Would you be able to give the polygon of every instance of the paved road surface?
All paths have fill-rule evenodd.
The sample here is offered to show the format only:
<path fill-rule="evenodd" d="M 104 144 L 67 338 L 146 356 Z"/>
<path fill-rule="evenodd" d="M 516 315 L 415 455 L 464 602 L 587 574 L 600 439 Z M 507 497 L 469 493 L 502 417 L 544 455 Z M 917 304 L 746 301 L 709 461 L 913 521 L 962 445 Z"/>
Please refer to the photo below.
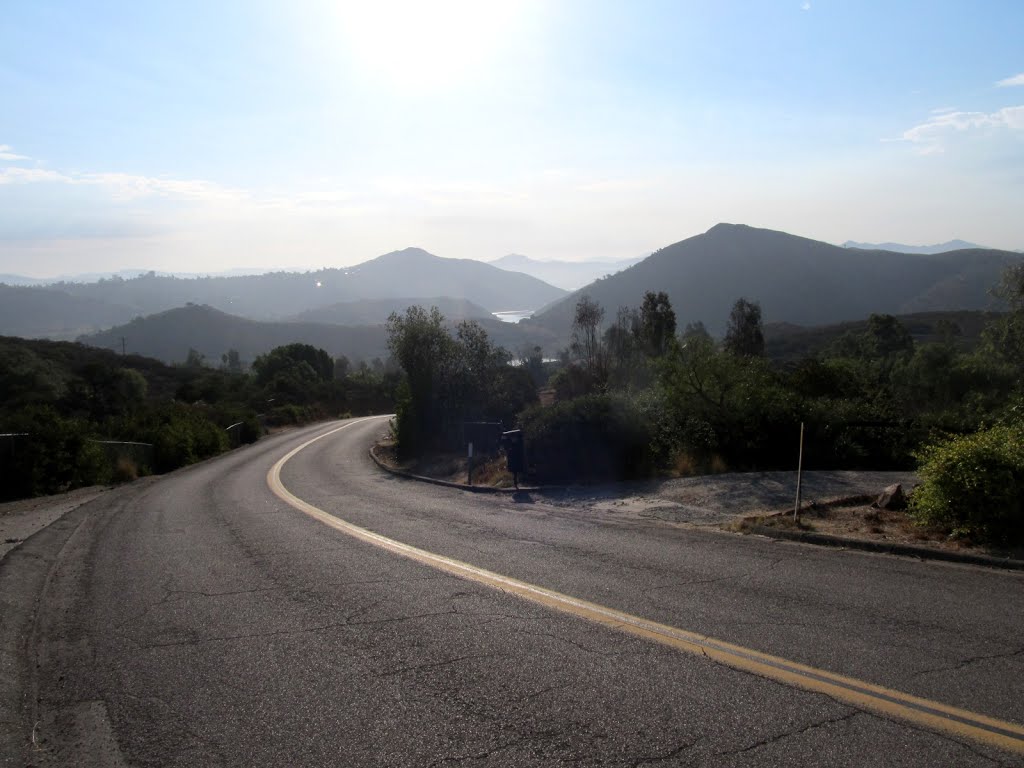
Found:
<path fill-rule="evenodd" d="M 0 561 L 5 614 L 2 641 L 29 651 L 20 666 L 2 668 L 29 702 L 7 734 L 28 743 L 22 755 L 8 739 L 4 765 L 258 766 L 840 765 L 963 766 L 1024 765 L 1024 753 L 996 746 L 1024 717 L 1024 577 L 1019 573 L 815 548 L 639 521 L 608 523 L 586 511 L 535 504 L 531 498 L 478 495 L 406 481 L 379 472 L 365 454 L 384 421 L 358 422 L 305 447 L 279 470 L 282 486 L 309 505 L 397 541 L 643 620 L 711 638 L 830 673 L 993 720 L 991 739 L 969 737 L 729 666 L 715 653 L 688 652 L 594 622 L 438 570 L 351 537 L 288 505 L 268 488 L 267 473 L 286 452 L 339 425 L 323 425 L 273 437 L 212 462 L 114 491 L 76 510 Z M 25 609 L 34 588 L 43 591 L 36 615 Z"/>

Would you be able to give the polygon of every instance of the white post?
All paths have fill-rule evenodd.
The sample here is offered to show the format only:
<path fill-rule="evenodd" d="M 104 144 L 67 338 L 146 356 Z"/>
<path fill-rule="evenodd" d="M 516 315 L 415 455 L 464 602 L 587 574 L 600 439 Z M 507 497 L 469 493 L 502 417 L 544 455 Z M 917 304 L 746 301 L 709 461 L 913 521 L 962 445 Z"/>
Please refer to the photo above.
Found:
<path fill-rule="evenodd" d="M 804 443 L 804 423 L 801 421 L 800 430 L 799 451 L 797 481 L 796 498 L 794 510 L 794 520 L 798 522 L 801 499 L 802 471 L 802 463 Z"/>

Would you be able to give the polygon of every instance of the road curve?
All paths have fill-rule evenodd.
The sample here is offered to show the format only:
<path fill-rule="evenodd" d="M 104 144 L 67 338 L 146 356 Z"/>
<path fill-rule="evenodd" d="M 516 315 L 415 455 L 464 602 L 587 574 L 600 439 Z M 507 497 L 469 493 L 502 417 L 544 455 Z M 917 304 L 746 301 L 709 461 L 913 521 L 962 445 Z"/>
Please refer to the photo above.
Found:
<path fill-rule="evenodd" d="M 385 422 L 368 419 L 309 443 L 339 425 L 322 425 L 278 436 L 210 462 L 111 494 L 70 514 L 59 530 L 29 540 L 22 548 L 51 563 L 26 647 L 22 727 L 27 758 L 40 765 L 646 765 L 1023 765 L 1024 756 L 1004 744 L 921 725 L 831 696 L 785 684 L 565 613 L 409 559 L 325 525 L 273 494 L 265 479 L 276 464 L 280 485 L 304 504 L 395 541 L 612 611 L 956 710 L 1013 728 L 1024 721 L 1024 579 L 1016 573 L 806 547 L 648 523 L 613 524 L 582 511 L 549 506 L 527 496 L 486 497 L 386 476 L 370 463 L 365 448 Z M 17 550 L 1 565 L 0 585 L 17 563 Z"/>

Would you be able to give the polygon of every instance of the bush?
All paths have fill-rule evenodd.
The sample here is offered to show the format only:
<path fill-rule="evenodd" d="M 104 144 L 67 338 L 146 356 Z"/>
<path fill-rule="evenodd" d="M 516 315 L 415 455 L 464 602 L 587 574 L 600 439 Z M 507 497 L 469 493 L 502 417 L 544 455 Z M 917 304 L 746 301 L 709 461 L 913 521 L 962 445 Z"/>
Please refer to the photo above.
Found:
<path fill-rule="evenodd" d="M 103 450 L 95 443 L 90 441 L 89 425 L 82 420 L 62 417 L 52 408 L 34 406 L 25 409 L 7 420 L 0 431 L 18 433 L 24 433 L 26 437 L 8 438 L 0 448 L 0 500 L 63 492 L 79 487 L 105 482 L 109 477 L 109 469 Z"/>
<path fill-rule="evenodd" d="M 643 476 L 651 471 L 655 458 L 652 448 L 652 425 L 632 399 L 619 395 L 600 394 L 584 396 L 547 407 L 532 407 L 521 415 L 520 421 L 524 434 L 529 463 L 535 467 L 537 478 L 542 481 L 567 482 L 607 481 Z"/>
<path fill-rule="evenodd" d="M 210 420 L 199 409 L 181 404 L 175 404 L 160 410 L 144 435 L 154 447 L 154 470 L 159 473 L 167 472 L 218 454 L 228 449 L 229 443 L 225 430 Z"/>
<path fill-rule="evenodd" d="M 1024 542 L 1024 430 L 1019 426 L 998 426 L 970 435 L 946 439 L 925 447 L 918 455 L 923 483 L 914 491 L 911 501 L 911 510 L 919 522 L 941 527 L 956 535 L 974 537 L 991 543 L 1008 544 Z"/>

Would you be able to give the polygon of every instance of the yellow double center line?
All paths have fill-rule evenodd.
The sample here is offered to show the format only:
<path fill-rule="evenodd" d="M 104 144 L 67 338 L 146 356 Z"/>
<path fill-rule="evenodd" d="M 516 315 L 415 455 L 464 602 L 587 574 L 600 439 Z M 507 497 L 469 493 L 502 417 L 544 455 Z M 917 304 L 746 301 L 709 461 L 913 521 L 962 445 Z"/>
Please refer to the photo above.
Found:
<path fill-rule="evenodd" d="M 300 499 L 285 488 L 280 479 L 281 470 L 290 459 L 310 445 L 364 420 L 346 424 L 303 443 L 282 457 L 268 472 L 267 482 L 272 492 L 289 505 L 330 527 L 360 540 L 431 567 L 584 619 L 692 654 L 706 657 L 722 664 L 804 689 L 824 694 L 838 701 L 1017 753 L 1024 754 L 1024 727 L 1018 725 L 869 683 L 649 620 L 563 594 L 402 543 L 342 520 Z"/>

